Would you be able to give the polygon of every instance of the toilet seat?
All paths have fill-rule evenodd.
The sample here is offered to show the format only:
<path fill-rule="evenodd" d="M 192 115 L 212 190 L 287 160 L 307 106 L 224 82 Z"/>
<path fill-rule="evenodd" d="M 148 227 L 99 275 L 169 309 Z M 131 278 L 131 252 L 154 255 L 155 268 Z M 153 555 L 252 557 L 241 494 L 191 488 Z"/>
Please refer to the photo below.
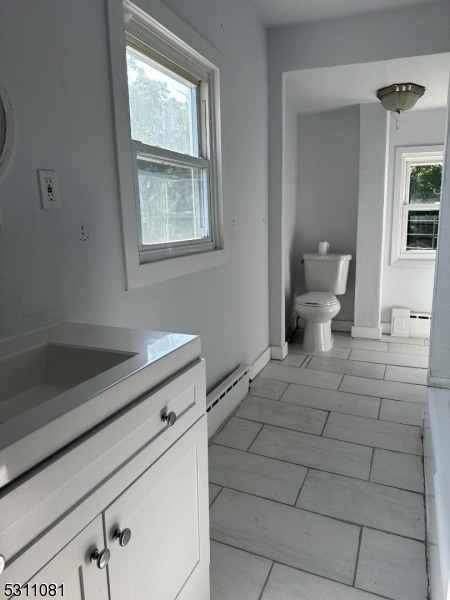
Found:
<path fill-rule="evenodd" d="M 312 307 L 317 306 L 332 306 L 338 303 L 338 299 L 333 294 L 325 292 L 309 292 L 304 294 L 297 297 L 295 301 L 296 305 Z"/>

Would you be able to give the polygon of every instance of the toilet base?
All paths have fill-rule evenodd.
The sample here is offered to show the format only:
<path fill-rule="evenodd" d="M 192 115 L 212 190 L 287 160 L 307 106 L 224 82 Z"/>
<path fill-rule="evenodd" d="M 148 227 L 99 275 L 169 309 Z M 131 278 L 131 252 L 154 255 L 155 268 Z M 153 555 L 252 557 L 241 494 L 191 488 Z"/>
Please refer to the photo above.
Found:
<path fill-rule="evenodd" d="M 321 323 L 308 321 L 305 323 L 305 327 L 302 348 L 308 352 L 324 352 L 329 350 L 332 348 L 334 339 L 331 330 L 331 320 Z"/>

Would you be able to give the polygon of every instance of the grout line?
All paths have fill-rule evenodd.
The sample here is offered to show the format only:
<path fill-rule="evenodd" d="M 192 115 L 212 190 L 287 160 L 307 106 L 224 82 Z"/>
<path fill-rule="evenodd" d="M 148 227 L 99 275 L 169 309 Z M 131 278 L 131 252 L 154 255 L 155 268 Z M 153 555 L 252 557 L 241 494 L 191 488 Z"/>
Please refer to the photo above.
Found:
<path fill-rule="evenodd" d="M 369 483 L 371 480 L 371 475 L 373 464 L 374 459 L 375 447 L 374 447 L 372 452 L 372 456 L 370 465 L 369 474 Z"/>
<path fill-rule="evenodd" d="M 331 413 L 331 411 L 329 411 L 327 416 L 324 422 L 322 429 L 320 433 L 320 436 L 323 437 L 323 433 L 325 429 L 327 423 L 330 417 Z"/>
<path fill-rule="evenodd" d="M 424 539 L 401 534 L 391 531 L 393 530 L 384 529 L 363 523 L 359 522 L 353 521 L 325 513 L 320 512 L 310 508 L 306 508 L 302 506 L 298 506 L 276 500 L 238 489 L 226 486 L 222 489 L 226 489 L 258 499 L 291 509 L 304 512 L 325 518 L 333 521 L 360 528 L 365 527 L 371 530 L 377 531 L 398 537 L 403 539 L 412 540 L 424 543 Z"/>
<path fill-rule="evenodd" d="M 328 470 L 315 466 L 298 463 L 275 457 L 262 454 L 252 451 L 248 451 L 248 454 L 259 457 L 265 458 L 286 464 L 305 468 L 309 471 L 316 471 L 322 473 L 339 476 L 358 481 L 368 482 L 391 489 L 401 490 L 415 494 L 423 495 L 425 492 L 395 486 L 385 483 L 377 481 L 372 481 L 369 479 L 370 475 L 370 471 L 368 478 L 363 478 L 355 477 L 350 475 Z M 240 449 L 221 444 L 215 443 L 216 446 L 226 448 L 240 452 L 246 452 Z M 400 454 L 406 454 L 393 451 L 388 451 Z M 212 482 L 215 486 L 220 484 Z M 303 488 L 304 483 L 303 481 L 302 486 Z"/>
<path fill-rule="evenodd" d="M 211 508 L 216 501 L 217 499 L 221 494 L 224 488 L 224 486 L 218 486 L 221 487 L 220 491 L 218 492 L 216 496 L 213 500 L 209 506 L 209 509 L 211 509 Z M 208 478 L 208 483 L 210 483 L 209 480 Z M 217 484 L 212 484 L 215 485 L 219 485 Z"/>
<path fill-rule="evenodd" d="M 279 396 L 278 401 L 280 401 L 281 402 L 283 397 L 286 393 L 289 388 L 290 388 L 292 384 L 288 383 L 288 384 L 285 389 L 282 393 L 280 397 Z"/>
<path fill-rule="evenodd" d="M 380 420 L 381 409 L 383 398 L 380 398 L 380 402 L 378 411 L 378 415 L 377 419 Z"/>
<path fill-rule="evenodd" d="M 261 600 L 262 597 L 267 584 L 270 576 L 272 572 L 275 563 L 273 560 L 271 565 L 266 578 L 263 585 L 259 595 L 257 600 Z"/>
<path fill-rule="evenodd" d="M 309 365 L 312 360 L 313 357 L 311 355 L 307 355 L 301 366 L 302 369 L 306 369 Z"/>
<path fill-rule="evenodd" d="M 355 569 L 354 576 L 352 584 L 352 587 L 355 587 L 357 572 L 359 560 L 361 545 L 363 529 L 363 527 L 361 527 L 359 535 L 359 540 L 357 553 L 355 565 Z"/>
<path fill-rule="evenodd" d="M 249 449 L 256 439 L 263 428 L 263 424 L 259 423 L 261 426 L 252 440 L 245 451 L 248 452 Z"/>
<path fill-rule="evenodd" d="M 250 420 L 243 417 L 239 417 L 240 419 L 249 421 L 254 423 L 258 423 L 264 426 L 268 426 L 279 429 L 305 435 L 309 435 L 326 440 L 330 440 L 344 443 L 366 448 L 377 448 L 394 452 L 416 456 L 421 456 L 424 453 L 418 454 L 404 450 L 399 450 L 373 445 L 365 444 L 361 442 L 356 442 L 333 437 L 326 435 L 316 434 L 269 423 L 263 423 Z M 414 433 L 420 433 L 420 426 L 410 425 L 388 421 L 382 421 L 379 423 L 391 423 L 398 426 L 411 428 L 419 431 Z M 322 411 L 320 412 L 330 412 L 330 413 L 343 415 L 345 413 L 335 413 L 332 411 Z M 363 419 L 366 417 L 354 417 Z M 377 421 L 377 419 L 371 419 L 371 421 Z M 355 415 L 346 415 L 350 417 Z M 257 436 L 256 436 L 252 443 L 254 442 Z M 222 446 L 226 444 L 218 444 Z M 257 435 L 260 433 L 260 430 Z"/>
<path fill-rule="evenodd" d="M 295 500 L 294 506 L 296 506 L 298 501 L 299 501 L 300 494 L 302 490 L 306 480 L 309 474 L 310 470 L 310 468 L 307 468 L 307 473 L 306 473 L 297 495 L 296 502 Z"/>

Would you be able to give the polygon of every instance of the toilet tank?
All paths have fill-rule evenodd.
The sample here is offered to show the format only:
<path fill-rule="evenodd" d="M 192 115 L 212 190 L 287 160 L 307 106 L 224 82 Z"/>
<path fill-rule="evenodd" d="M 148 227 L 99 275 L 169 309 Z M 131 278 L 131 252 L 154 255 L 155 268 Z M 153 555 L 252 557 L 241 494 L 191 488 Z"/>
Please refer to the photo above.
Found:
<path fill-rule="evenodd" d="M 328 292 L 337 295 L 341 295 L 345 293 L 346 289 L 349 265 L 351 259 L 351 255 L 332 254 L 318 254 L 308 253 L 303 255 L 305 270 L 306 291 Z"/>

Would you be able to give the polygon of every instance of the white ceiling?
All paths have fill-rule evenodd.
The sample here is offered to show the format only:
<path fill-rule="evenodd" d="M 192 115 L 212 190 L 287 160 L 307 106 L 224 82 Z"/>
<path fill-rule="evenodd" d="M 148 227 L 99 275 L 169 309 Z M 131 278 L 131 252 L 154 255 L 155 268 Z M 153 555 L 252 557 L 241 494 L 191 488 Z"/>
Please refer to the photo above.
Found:
<path fill-rule="evenodd" d="M 405 58 L 386 61 L 346 65 L 286 73 L 286 94 L 300 114 L 313 114 L 341 108 L 352 105 L 378 102 L 375 94 L 377 89 L 391 84 L 412 82 L 426 87 L 426 91 L 413 110 L 422 110 L 447 106 L 447 99 L 450 70 L 450 53 Z"/>
<path fill-rule="evenodd" d="M 399 8 L 432 2 L 437 0 L 246 0 L 264 24 L 269 27 L 279 26 L 345 17 L 367 13 Z"/>

